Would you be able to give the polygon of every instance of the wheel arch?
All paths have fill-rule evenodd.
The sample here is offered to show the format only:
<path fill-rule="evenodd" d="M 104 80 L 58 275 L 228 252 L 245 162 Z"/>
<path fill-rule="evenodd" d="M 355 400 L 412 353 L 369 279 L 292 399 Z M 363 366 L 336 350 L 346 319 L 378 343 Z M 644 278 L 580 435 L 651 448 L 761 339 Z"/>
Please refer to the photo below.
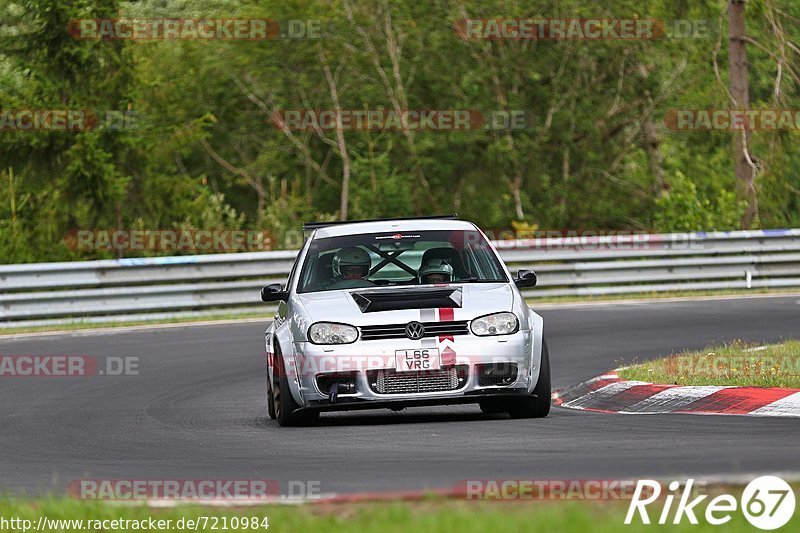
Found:
<path fill-rule="evenodd" d="M 532 392 L 538 382 L 542 363 L 543 340 L 544 338 L 543 325 L 544 321 L 542 317 L 531 310 L 529 317 L 531 326 L 532 336 L 531 367 L 529 368 L 530 378 L 528 385 L 528 392 Z"/>
<path fill-rule="evenodd" d="M 281 357 L 283 362 L 283 367 L 286 369 L 289 388 L 295 401 L 299 405 L 305 405 L 300 388 L 300 378 L 302 377 L 297 366 L 291 329 L 285 322 L 280 328 L 280 326 L 275 328 L 272 337 L 272 341 L 273 357 Z M 274 363 L 270 371 L 274 374 Z"/>

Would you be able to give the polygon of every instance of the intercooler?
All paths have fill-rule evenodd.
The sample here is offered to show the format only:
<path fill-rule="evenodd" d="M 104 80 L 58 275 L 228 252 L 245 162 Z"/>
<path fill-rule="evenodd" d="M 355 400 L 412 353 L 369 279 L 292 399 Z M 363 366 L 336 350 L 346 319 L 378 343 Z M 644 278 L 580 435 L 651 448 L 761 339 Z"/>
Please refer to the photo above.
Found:
<path fill-rule="evenodd" d="M 406 394 L 450 391 L 460 389 L 466 384 L 469 370 L 469 365 L 446 366 L 439 370 L 432 370 L 413 372 L 398 372 L 393 369 L 367 371 L 367 376 L 370 388 L 376 393 L 383 394 Z"/>

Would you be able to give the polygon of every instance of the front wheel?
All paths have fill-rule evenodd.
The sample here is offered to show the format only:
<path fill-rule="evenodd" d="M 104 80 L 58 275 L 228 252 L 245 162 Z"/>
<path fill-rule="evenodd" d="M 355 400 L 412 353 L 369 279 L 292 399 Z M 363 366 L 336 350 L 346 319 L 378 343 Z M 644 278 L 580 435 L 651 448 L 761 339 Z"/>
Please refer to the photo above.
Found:
<path fill-rule="evenodd" d="M 513 399 L 509 405 L 508 411 L 510 416 L 515 419 L 524 418 L 541 418 L 546 417 L 549 413 L 551 405 L 551 383 L 549 353 L 546 341 L 543 337 L 542 356 L 538 381 L 533 391 L 529 397 L 517 399 Z"/>
<path fill-rule="evenodd" d="M 319 412 L 296 412 L 300 407 L 294 400 L 291 394 L 282 356 L 278 347 L 276 345 L 272 387 L 274 406 L 279 425 L 284 427 L 297 426 L 312 424 L 319 418 Z"/>

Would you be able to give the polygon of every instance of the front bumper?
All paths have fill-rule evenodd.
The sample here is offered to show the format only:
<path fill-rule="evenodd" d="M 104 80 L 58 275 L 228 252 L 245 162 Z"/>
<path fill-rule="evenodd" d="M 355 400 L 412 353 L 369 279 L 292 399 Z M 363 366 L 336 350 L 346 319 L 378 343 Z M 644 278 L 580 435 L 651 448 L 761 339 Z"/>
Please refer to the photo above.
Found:
<path fill-rule="evenodd" d="M 318 411 L 322 412 L 360 410 L 384 408 L 398 410 L 411 407 L 470 404 L 493 398 L 499 399 L 530 396 L 525 388 L 510 388 L 506 387 L 501 390 L 483 390 L 473 391 L 454 396 L 448 396 L 417 398 L 406 397 L 402 399 L 380 400 L 367 400 L 362 398 L 347 396 L 342 396 L 334 403 L 327 399 L 309 401 L 307 406 L 300 409 L 300 411 Z"/>
<path fill-rule="evenodd" d="M 294 342 L 294 361 L 286 361 L 288 368 L 290 388 L 297 403 L 305 409 L 324 411 L 381 408 L 397 409 L 412 406 L 474 403 L 486 398 L 518 396 L 530 393 L 538 380 L 540 360 L 534 354 L 534 336 L 532 331 L 523 330 L 511 335 L 490 337 L 463 335 L 433 341 L 442 358 L 443 367 L 455 366 L 468 369 L 465 382 L 456 389 L 430 392 L 410 392 L 383 394 L 376 391 L 368 377 L 373 370 L 394 370 L 395 350 L 431 348 L 431 341 L 416 341 L 405 339 L 358 341 L 350 345 L 321 346 L 306 342 Z M 356 391 L 352 394 L 340 394 L 334 401 L 317 386 L 317 375 L 332 373 L 348 373 L 355 377 Z M 516 364 L 516 378 L 502 385 L 488 385 L 479 383 L 477 366 L 489 364 Z"/>

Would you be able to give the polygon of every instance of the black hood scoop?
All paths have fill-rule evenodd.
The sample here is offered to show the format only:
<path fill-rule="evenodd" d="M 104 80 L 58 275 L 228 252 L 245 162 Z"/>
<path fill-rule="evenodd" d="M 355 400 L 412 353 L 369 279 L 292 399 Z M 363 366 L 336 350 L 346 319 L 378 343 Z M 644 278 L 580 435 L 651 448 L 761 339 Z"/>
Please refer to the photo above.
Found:
<path fill-rule="evenodd" d="M 396 310 L 432 308 L 462 308 L 462 288 L 439 288 L 417 289 L 391 290 L 352 292 L 351 295 L 362 313 Z"/>

